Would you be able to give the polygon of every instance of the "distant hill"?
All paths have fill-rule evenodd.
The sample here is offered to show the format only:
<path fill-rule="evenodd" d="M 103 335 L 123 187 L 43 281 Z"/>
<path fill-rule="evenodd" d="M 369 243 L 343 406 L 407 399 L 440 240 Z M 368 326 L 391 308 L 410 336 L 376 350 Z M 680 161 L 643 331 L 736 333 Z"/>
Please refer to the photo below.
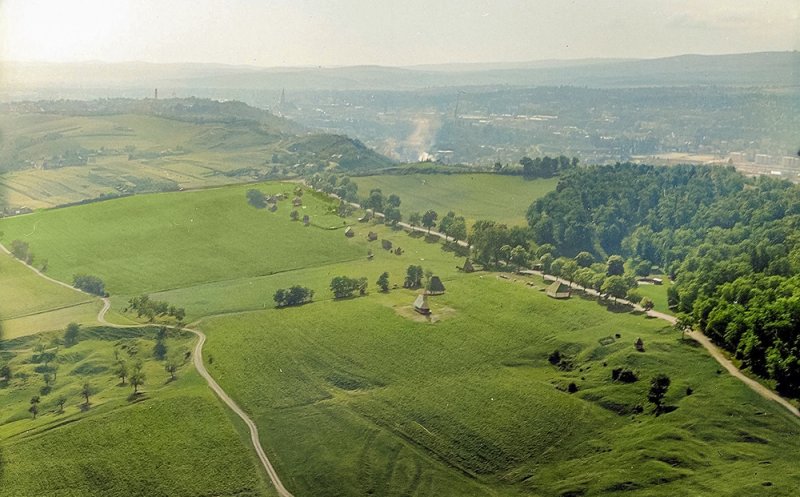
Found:
<path fill-rule="evenodd" d="M 800 84 L 800 53 L 794 51 L 720 55 L 686 55 L 654 59 L 596 59 L 537 61 L 518 63 L 426 65 L 406 68 L 374 66 L 290 68 L 264 68 L 207 64 L 86 63 L 76 64 L 30 64 L 6 63 L 3 68 L 9 89 L 4 98 L 9 99 L 16 92 L 38 88 L 126 89 L 143 88 L 183 89 L 197 88 L 272 90 L 287 88 L 297 91 L 311 90 L 412 89 L 435 87 L 503 85 L 526 86 L 549 85 L 571 85 L 599 87 L 713 85 L 748 86 L 788 86 Z"/>
<path fill-rule="evenodd" d="M 142 192 L 179 190 L 278 177 L 294 177 L 321 170 L 372 171 L 394 166 L 392 161 L 347 136 L 313 132 L 292 121 L 235 101 L 223 102 L 205 99 L 104 99 L 88 101 L 65 100 L 5 103 L 0 106 L 0 208 L 43 207 Z"/>

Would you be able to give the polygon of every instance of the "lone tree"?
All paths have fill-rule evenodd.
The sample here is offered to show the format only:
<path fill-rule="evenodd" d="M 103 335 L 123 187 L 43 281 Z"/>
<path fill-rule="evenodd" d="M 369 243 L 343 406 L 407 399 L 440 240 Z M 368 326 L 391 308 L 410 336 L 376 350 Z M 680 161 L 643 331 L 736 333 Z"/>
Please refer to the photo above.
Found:
<path fill-rule="evenodd" d="M 382 292 L 388 292 L 389 290 L 389 273 L 387 272 L 383 272 L 379 277 L 376 283 Z"/>
<path fill-rule="evenodd" d="M 645 311 L 649 311 L 653 309 L 655 304 L 654 304 L 653 300 L 648 297 L 643 297 L 639 304 Z"/>
<path fill-rule="evenodd" d="M 133 386 L 134 390 L 133 396 L 138 395 L 138 388 L 144 384 L 146 378 L 144 372 L 138 368 L 130 375 L 129 380 L 130 385 Z"/>
<path fill-rule="evenodd" d="M 249 204 L 254 207 L 260 209 L 266 207 L 267 201 L 265 194 L 259 190 L 255 189 L 249 189 L 246 194 Z"/>
<path fill-rule="evenodd" d="M 176 378 L 176 373 L 180 365 L 180 362 L 178 358 L 172 355 L 165 363 L 165 371 L 169 373 L 171 381 L 174 381 Z"/>
<path fill-rule="evenodd" d="M 427 210 L 422 216 L 422 226 L 427 228 L 428 234 L 430 234 L 430 230 L 436 225 L 436 221 L 438 218 L 438 214 L 433 210 Z"/>
<path fill-rule="evenodd" d="M 115 369 L 114 374 L 121 379 L 121 385 L 125 385 L 125 380 L 128 375 L 128 367 L 127 363 L 123 361 L 119 361 Z"/>
<path fill-rule="evenodd" d="M 422 278 L 424 274 L 423 268 L 419 266 L 412 265 L 407 268 L 407 273 L 404 282 L 403 286 L 406 288 L 418 288 L 422 286 Z"/>
<path fill-rule="evenodd" d="M 94 393 L 92 388 L 90 384 L 87 382 L 85 383 L 84 383 L 81 390 L 81 394 L 85 399 L 85 405 L 88 406 L 90 402 L 89 401 L 90 396 Z"/>
<path fill-rule="evenodd" d="M 659 374 L 651 379 L 651 385 L 648 394 L 648 401 L 655 405 L 655 414 L 659 415 L 662 409 L 663 400 L 670 385 L 671 381 L 667 375 L 663 374 Z"/>
<path fill-rule="evenodd" d="M 410 213 L 408 217 L 408 223 L 412 226 L 419 226 L 422 218 L 420 213 L 415 211 L 415 212 Z"/>
<path fill-rule="evenodd" d="M 61 396 L 56 400 L 56 404 L 59 408 L 58 413 L 63 413 L 64 411 L 64 406 L 67 401 L 67 399 L 65 396 Z"/>
<path fill-rule="evenodd" d="M 290 219 L 293 221 L 297 221 L 299 217 L 299 213 L 297 210 L 293 210 L 290 214 Z"/>
<path fill-rule="evenodd" d="M 70 347 L 78 343 L 78 336 L 80 329 L 80 325 L 76 323 L 72 322 L 67 325 L 64 335 L 64 344 L 66 347 Z"/>
<path fill-rule="evenodd" d="M 40 397 L 38 396 L 33 396 L 30 400 L 30 406 L 28 410 L 32 414 L 34 421 L 39 411 L 38 405 L 40 402 Z"/>
<path fill-rule="evenodd" d="M 676 330 L 681 332 L 681 340 L 685 340 L 685 335 L 687 331 L 691 331 L 693 329 L 694 321 L 693 317 L 691 315 L 684 313 L 679 313 L 675 322 L 674 327 Z"/>

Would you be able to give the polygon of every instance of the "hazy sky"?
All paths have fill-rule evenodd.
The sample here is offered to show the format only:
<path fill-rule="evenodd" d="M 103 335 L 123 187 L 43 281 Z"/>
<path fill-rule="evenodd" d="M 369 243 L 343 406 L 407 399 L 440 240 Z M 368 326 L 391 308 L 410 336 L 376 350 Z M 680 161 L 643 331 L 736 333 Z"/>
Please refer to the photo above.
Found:
<path fill-rule="evenodd" d="M 612 0 L 215 0 L 0 0 L 0 60 L 83 61 L 211 62 L 265 66 L 382 64 L 401 65 L 447 62 L 477 62 L 599 57 L 655 57 L 687 53 L 725 53 L 800 49 L 800 1 L 796 0 Z"/>

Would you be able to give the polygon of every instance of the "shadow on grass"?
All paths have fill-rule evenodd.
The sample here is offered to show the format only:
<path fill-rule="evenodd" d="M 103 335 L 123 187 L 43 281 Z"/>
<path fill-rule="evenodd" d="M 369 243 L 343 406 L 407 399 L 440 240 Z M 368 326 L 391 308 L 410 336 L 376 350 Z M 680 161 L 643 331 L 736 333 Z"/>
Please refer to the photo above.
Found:
<path fill-rule="evenodd" d="M 605 300 L 599 299 L 598 304 L 606 308 L 607 311 L 615 313 L 630 313 L 634 310 L 631 306 L 625 304 L 612 302 L 614 300 Z"/>
<path fill-rule="evenodd" d="M 141 402 L 148 399 L 147 395 L 143 392 L 139 392 L 133 393 L 128 396 L 127 399 L 130 403 L 136 403 Z"/>

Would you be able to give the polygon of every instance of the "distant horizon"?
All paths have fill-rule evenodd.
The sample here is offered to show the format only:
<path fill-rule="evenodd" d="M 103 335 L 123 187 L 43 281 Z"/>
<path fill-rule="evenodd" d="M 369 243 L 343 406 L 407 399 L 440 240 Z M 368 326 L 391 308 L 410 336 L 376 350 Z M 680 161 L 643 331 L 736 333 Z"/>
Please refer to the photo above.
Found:
<path fill-rule="evenodd" d="M 714 53 L 692 52 L 678 53 L 671 55 L 648 57 L 587 57 L 565 58 L 551 58 L 516 60 L 456 61 L 431 62 L 415 64 L 401 65 L 362 63 L 331 65 L 300 64 L 296 65 L 256 65 L 244 63 L 232 63 L 208 61 L 154 61 L 139 59 L 124 60 L 116 61 L 112 60 L 92 59 L 65 61 L 44 60 L 4 59 L 0 58 L 0 64 L 39 65 L 131 65 L 135 64 L 165 66 L 173 65 L 202 66 L 214 66 L 237 67 L 255 69 L 332 69 L 366 67 L 373 67 L 407 69 L 442 66 L 503 65 L 569 62 L 602 61 L 635 61 L 658 60 L 693 56 L 704 57 L 750 55 L 776 53 L 798 53 L 799 49 L 787 49 L 785 50 L 760 50 L 744 52 L 726 52 Z"/>

